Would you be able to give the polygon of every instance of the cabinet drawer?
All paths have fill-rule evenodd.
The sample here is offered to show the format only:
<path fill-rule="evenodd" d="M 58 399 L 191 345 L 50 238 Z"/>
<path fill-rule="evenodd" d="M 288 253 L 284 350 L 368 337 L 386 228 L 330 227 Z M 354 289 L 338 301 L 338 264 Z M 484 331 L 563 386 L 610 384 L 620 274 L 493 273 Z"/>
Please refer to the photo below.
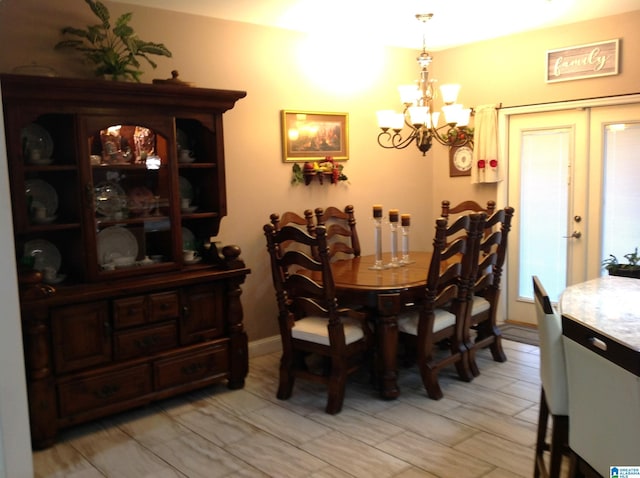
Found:
<path fill-rule="evenodd" d="M 144 324 L 146 320 L 145 307 L 145 296 L 137 296 L 128 298 L 118 299 L 113 302 L 113 312 L 114 328 L 124 328 L 132 326 Z"/>
<path fill-rule="evenodd" d="M 144 395 L 151 392 L 151 372 L 149 364 L 143 364 L 123 371 L 111 373 L 87 379 L 80 379 L 59 385 L 59 403 L 61 416 L 67 416 L 105 406 L 111 405 L 116 402 Z"/>
<path fill-rule="evenodd" d="M 222 377 L 226 375 L 228 368 L 228 348 L 226 344 L 208 348 L 199 352 L 167 359 L 157 361 L 154 365 L 154 388 L 157 390 L 164 389 L 190 382 L 195 382 L 201 379 L 218 375 Z"/>
<path fill-rule="evenodd" d="M 170 292 L 167 292 L 149 295 L 150 319 L 152 321 L 158 321 L 177 318 L 179 317 L 180 309 L 179 295 L 175 290 Z"/>
<path fill-rule="evenodd" d="M 145 356 L 155 353 L 173 348 L 177 346 L 177 326 L 175 321 L 168 323 L 125 331 L 117 332 L 114 335 L 114 356 L 116 360 L 122 360 Z"/>

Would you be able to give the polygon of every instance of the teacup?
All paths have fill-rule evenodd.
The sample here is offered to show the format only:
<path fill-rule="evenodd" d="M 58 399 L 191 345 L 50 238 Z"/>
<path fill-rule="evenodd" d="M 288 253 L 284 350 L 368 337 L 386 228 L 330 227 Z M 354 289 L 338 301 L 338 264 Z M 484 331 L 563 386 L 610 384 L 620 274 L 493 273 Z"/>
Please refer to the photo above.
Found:
<path fill-rule="evenodd" d="M 34 219 L 39 220 L 43 220 L 47 218 L 47 211 L 46 207 L 37 206 L 32 209 L 33 217 Z"/>
<path fill-rule="evenodd" d="M 183 259 L 187 262 L 192 262 L 198 258 L 198 252 L 194 250 L 183 250 Z"/>
<path fill-rule="evenodd" d="M 57 272 L 55 268 L 49 267 L 45 267 L 42 271 L 42 275 L 44 280 L 49 282 L 54 281 L 56 280 L 57 276 Z"/>
<path fill-rule="evenodd" d="M 191 200 L 188 198 L 181 198 L 181 209 L 183 209 L 184 210 L 189 208 L 190 206 Z"/>
<path fill-rule="evenodd" d="M 193 155 L 191 150 L 187 149 L 181 149 L 179 155 L 179 161 L 185 163 L 191 162 L 195 159 Z"/>

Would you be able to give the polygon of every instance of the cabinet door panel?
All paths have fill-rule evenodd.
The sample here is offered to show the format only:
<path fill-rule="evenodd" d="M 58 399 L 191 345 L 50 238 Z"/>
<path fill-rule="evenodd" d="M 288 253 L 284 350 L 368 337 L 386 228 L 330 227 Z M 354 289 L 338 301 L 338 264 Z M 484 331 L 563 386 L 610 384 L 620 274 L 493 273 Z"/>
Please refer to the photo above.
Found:
<path fill-rule="evenodd" d="M 134 297 L 131 297 L 114 300 L 114 326 L 116 329 L 129 327 L 131 326 L 144 324 L 146 322 L 145 297 L 143 296 L 138 296 Z"/>
<path fill-rule="evenodd" d="M 183 314 L 180 326 L 180 336 L 182 344 L 188 344 L 197 343 L 224 335 L 224 318 L 223 313 L 224 309 L 223 302 L 224 298 L 222 286 L 217 284 L 207 284 L 183 289 Z"/>
<path fill-rule="evenodd" d="M 111 334 L 108 311 L 108 304 L 105 300 L 100 302 L 84 303 L 62 307 L 53 310 L 51 315 L 54 358 L 54 364 L 57 372 L 67 372 L 106 363 L 111 360 Z"/>

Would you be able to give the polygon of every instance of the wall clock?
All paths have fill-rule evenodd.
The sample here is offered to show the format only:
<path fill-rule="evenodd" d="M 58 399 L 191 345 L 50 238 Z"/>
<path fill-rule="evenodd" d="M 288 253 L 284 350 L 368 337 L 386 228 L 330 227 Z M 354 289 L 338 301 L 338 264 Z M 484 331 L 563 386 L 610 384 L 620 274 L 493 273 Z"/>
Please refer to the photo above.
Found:
<path fill-rule="evenodd" d="M 471 169 L 473 158 L 473 151 L 471 147 L 467 145 L 463 146 L 450 148 L 450 159 L 449 163 L 450 169 L 450 177 L 459 176 L 471 176 Z"/>

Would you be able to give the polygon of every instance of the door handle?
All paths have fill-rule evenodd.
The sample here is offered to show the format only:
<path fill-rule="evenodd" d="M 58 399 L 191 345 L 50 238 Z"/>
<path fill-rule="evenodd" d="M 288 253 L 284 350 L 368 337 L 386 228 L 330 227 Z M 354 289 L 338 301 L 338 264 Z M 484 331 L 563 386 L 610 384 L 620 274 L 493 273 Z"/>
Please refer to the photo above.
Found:
<path fill-rule="evenodd" d="M 582 234 L 580 231 L 573 231 L 573 233 L 569 236 L 562 236 L 565 238 L 574 238 L 578 239 L 581 238 Z"/>

